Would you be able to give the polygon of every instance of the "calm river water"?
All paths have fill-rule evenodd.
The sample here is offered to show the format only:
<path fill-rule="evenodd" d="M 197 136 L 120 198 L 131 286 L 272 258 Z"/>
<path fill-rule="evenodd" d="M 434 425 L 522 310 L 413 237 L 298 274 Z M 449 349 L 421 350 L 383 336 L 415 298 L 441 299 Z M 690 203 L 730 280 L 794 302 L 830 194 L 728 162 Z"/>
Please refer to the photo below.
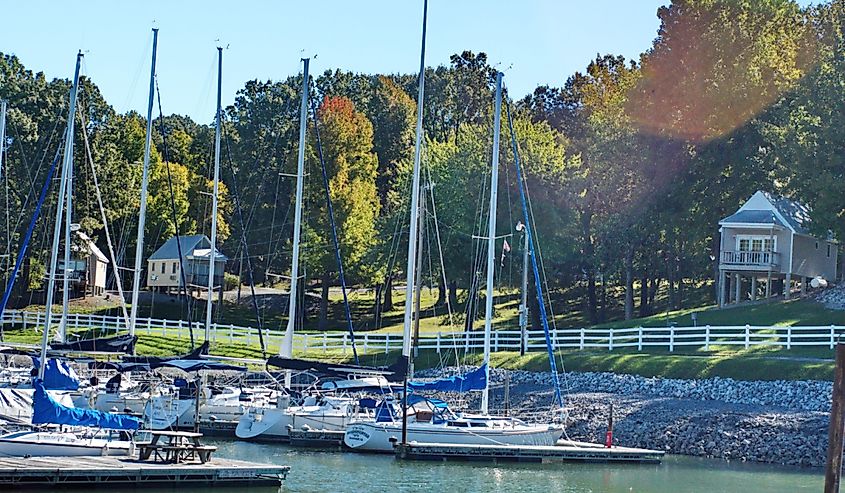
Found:
<path fill-rule="evenodd" d="M 289 465 L 292 469 L 281 491 L 274 488 L 226 489 L 195 489 L 184 487 L 150 490 L 127 490 L 134 491 L 194 493 L 209 491 L 231 493 L 244 490 L 250 493 L 291 492 L 303 493 L 322 492 L 419 492 L 436 491 L 446 493 L 499 492 L 588 493 L 644 492 L 651 493 L 710 492 L 771 493 L 817 492 L 823 490 L 823 471 L 819 469 L 795 469 L 753 464 L 731 463 L 715 460 L 670 456 L 660 465 L 556 464 L 498 464 L 448 462 L 402 462 L 388 456 L 297 449 L 282 445 L 271 445 L 232 441 L 208 441 L 218 447 L 217 455 L 221 457 Z M 109 493 L 123 493 L 127 491 L 111 488 Z"/>

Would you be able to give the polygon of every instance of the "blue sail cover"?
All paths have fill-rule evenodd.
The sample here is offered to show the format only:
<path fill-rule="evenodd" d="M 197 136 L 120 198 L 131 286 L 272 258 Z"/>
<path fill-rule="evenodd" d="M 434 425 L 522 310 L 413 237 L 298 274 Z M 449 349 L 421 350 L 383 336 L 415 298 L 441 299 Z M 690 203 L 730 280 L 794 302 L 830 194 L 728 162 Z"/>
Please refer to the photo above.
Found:
<path fill-rule="evenodd" d="M 103 412 L 94 410 L 78 409 L 64 406 L 55 401 L 47 392 L 41 379 L 34 379 L 33 384 L 34 391 L 33 400 L 32 424 L 54 424 L 92 427 L 121 430 L 137 430 L 139 426 L 139 420 L 131 416 Z"/>
<path fill-rule="evenodd" d="M 477 390 L 483 390 L 486 386 L 486 364 L 462 376 L 458 375 L 430 382 L 408 382 L 408 389 L 414 391 L 439 391 L 462 392 Z"/>
<path fill-rule="evenodd" d="M 45 367 L 43 384 L 47 390 L 78 390 L 79 386 L 79 379 L 74 369 L 70 366 L 68 362 L 54 358 L 48 358 Z M 33 365 L 37 369 L 40 365 L 40 359 L 37 357 L 32 357 Z"/>

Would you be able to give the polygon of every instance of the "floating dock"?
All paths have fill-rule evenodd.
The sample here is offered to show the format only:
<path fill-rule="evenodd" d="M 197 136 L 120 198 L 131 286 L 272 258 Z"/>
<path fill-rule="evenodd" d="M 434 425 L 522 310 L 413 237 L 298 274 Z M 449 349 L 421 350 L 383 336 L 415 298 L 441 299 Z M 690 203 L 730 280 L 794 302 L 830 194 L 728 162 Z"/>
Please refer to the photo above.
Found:
<path fill-rule="evenodd" d="M 123 457 L 48 457 L 10 458 L 0 458 L 0 491 L 13 491 L 23 488 L 108 488 L 119 486 L 136 488 L 186 486 L 220 487 L 245 486 L 279 486 L 288 474 L 290 467 L 217 458 L 207 463 L 163 464 Z"/>
<path fill-rule="evenodd" d="M 345 431 L 327 430 L 292 430 L 289 431 L 290 443 L 291 446 L 334 449 L 342 449 Z"/>
<path fill-rule="evenodd" d="M 553 446 L 463 445 L 413 442 L 405 444 L 397 444 L 395 450 L 397 458 L 412 460 L 519 462 L 549 463 L 558 462 L 593 462 L 604 463 L 611 462 L 644 463 L 656 464 L 661 462 L 665 453 L 661 451 L 613 446 L 609 448 L 595 444 L 580 442 L 566 441 Z"/>

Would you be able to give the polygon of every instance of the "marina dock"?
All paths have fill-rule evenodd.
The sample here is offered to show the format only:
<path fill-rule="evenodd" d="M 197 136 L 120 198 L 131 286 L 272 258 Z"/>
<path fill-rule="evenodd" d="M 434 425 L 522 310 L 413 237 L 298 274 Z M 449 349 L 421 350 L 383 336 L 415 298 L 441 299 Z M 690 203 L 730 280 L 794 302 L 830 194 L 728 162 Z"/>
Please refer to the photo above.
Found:
<path fill-rule="evenodd" d="M 291 467 L 216 458 L 207 463 L 168 464 L 145 461 L 124 457 L 32 457 L 28 458 L 0 458 L 0 490 L 11 491 L 22 488 L 82 488 L 123 486 L 135 488 L 183 486 L 229 487 L 236 486 L 279 486 L 286 477 Z"/>
<path fill-rule="evenodd" d="M 662 451 L 621 447 L 606 448 L 597 444 L 567 441 L 556 445 L 547 446 L 473 445 L 462 445 L 414 442 L 396 445 L 395 451 L 397 458 L 411 460 L 519 462 L 550 463 L 555 462 L 593 462 L 660 463 L 665 453 Z"/>

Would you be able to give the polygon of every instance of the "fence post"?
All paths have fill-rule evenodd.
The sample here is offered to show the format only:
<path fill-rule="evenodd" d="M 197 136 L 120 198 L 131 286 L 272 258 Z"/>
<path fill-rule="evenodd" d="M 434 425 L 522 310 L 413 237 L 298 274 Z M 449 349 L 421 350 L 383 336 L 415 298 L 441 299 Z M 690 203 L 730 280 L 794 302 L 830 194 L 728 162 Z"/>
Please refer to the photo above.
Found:
<path fill-rule="evenodd" d="M 525 330 L 523 335 L 524 339 L 522 343 L 522 347 L 525 348 L 525 352 L 529 352 L 529 330 Z"/>
<path fill-rule="evenodd" d="M 638 327 L 638 351 L 642 351 L 643 345 L 643 329 L 642 327 Z"/>
<path fill-rule="evenodd" d="M 745 328 L 745 349 L 749 349 L 750 343 L 750 325 L 746 323 Z"/>
<path fill-rule="evenodd" d="M 367 353 L 369 345 L 369 333 L 365 333 L 364 336 L 364 353 Z"/>
<path fill-rule="evenodd" d="M 710 326 L 708 323 L 705 328 L 705 350 L 709 352 L 710 346 Z"/>
<path fill-rule="evenodd" d="M 389 351 L 389 347 L 390 335 L 391 334 L 387 333 L 385 335 L 385 342 L 384 351 L 386 355 Z"/>
<path fill-rule="evenodd" d="M 347 339 L 348 335 L 347 333 L 343 333 L 342 342 L 342 354 L 346 355 L 347 351 Z"/>
<path fill-rule="evenodd" d="M 464 349 L 465 353 L 468 353 L 469 351 L 470 342 L 469 341 L 471 332 L 466 330 L 464 339 L 465 339 Z"/>
<path fill-rule="evenodd" d="M 787 326 L 787 343 L 786 345 L 788 350 L 792 349 L 791 348 L 792 328 L 791 326 Z"/>
<path fill-rule="evenodd" d="M 830 326 L 830 349 L 833 349 L 835 346 L 835 327 L 832 323 Z"/>
<path fill-rule="evenodd" d="M 612 351 L 613 349 L 613 344 L 614 332 L 613 328 L 610 328 L 609 331 L 609 351 Z"/>
<path fill-rule="evenodd" d="M 498 352 L 499 350 L 499 335 L 498 331 L 494 331 L 496 332 L 493 332 L 494 338 L 493 342 L 494 346 L 493 352 Z"/>
<path fill-rule="evenodd" d="M 581 327 L 580 331 L 580 335 L 579 350 L 583 351 L 584 349 L 585 329 Z"/>
<path fill-rule="evenodd" d="M 674 327 L 670 325 L 669 330 L 670 328 L 669 335 L 669 352 L 674 352 Z"/>
<path fill-rule="evenodd" d="M 147 322 L 146 326 L 147 330 L 147 334 L 151 334 L 151 318 L 147 318 Z M 165 333 L 166 335 L 166 330 Z"/>
<path fill-rule="evenodd" d="M 23 330 L 26 331 L 27 329 L 27 321 L 28 317 L 27 317 L 25 312 L 24 312 L 20 314 L 22 315 L 21 316 L 23 324 Z"/>
<path fill-rule="evenodd" d="M 439 331 L 437 332 L 436 343 L 436 350 L 437 354 L 440 354 L 441 350 L 441 332 Z"/>
<path fill-rule="evenodd" d="M 324 353 L 327 349 L 327 333 L 325 332 L 323 332 L 322 336 L 322 347 Z"/>

